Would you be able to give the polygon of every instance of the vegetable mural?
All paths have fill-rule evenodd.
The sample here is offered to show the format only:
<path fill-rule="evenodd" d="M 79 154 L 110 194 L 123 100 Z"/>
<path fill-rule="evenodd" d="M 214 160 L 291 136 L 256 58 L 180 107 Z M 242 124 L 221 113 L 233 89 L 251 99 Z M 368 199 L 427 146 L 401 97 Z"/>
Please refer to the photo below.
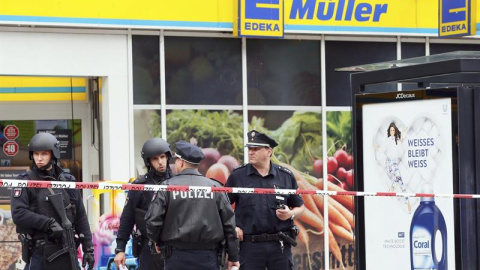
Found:
<path fill-rule="evenodd" d="M 255 129 L 274 138 L 279 144 L 274 150 L 272 161 L 286 167 L 292 171 L 300 189 L 315 190 L 323 190 L 326 184 L 328 190 L 340 191 L 353 190 L 353 170 L 351 117 L 349 112 L 327 112 L 327 182 L 323 177 L 321 113 L 296 111 L 276 129 L 266 128 L 263 117 L 251 116 L 249 129 Z M 317 195 L 302 195 L 306 208 L 305 214 L 295 221 L 300 231 L 297 241 L 299 245 L 293 249 L 294 264 L 298 270 L 324 269 L 324 232 L 329 229 L 329 252 L 330 269 L 353 269 L 354 255 L 354 200 L 352 196 L 332 196 L 328 198 L 328 208 L 325 204 L 323 196 Z M 206 157 L 200 165 L 200 171 L 208 177 L 214 178 L 224 183 L 233 169 L 241 164 L 244 158 L 243 124 L 241 114 L 232 111 L 176 110 L 167 114 L 167 130 L 168 140 L 171 144 L 179 140 L 195 142 L 201 147 Z M 149 126 L 153 136 L 160 136 L 159 116 L 154 112 Z M 324 223 L 323 211 L 328 211 L 329 219 L 328 225 Z"/>

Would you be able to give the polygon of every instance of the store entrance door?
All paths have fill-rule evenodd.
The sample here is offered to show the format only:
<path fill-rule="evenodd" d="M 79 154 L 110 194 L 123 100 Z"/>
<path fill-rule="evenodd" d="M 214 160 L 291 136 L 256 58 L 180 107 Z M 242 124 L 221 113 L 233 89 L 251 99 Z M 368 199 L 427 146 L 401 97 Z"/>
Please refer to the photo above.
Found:
<path fill-rule="evenodd" d="M 101 147 L 97 138 L 101 138 L 97 128 L 98 109 L 97 80 L 88 78 L 4 77 L 0 76 L 0 147 L 0 179 L 18 179 L 18 174 L 27 171 L 33 162 L 29 158 L 28 144 L 32 136 L 40 132 L 47 132 L 52 134 L 59 140 L 61 156 L 58 163 L 64 170 L 74 175 L 77 181 L 90 182 L 98 180 L 100 174 L 99 151 Z M 0 231 L 5 232 L 0 234 L 0 251 L 8 250 L 13 253 L 7 258 L 0 259 L 0 269 L 23 269 L 24 262 L 20 259 L 20 247 L 11 218 L 10 207 L 10 200 L 11 190 L 7 188 L 0 188 Z M 92 190 L 84 190 L 84 204 L 90 214 L 92 207 Z M 11 84 L 12 80 L 20 85 Z"/>
<path fill-rule="evenodd" d="M 47 132 L 53 134 L 60 142 L 61 156 L 58 163 L 64 170 L 74 175 L 77 181 L 90 182 L 98 180 L 100 174 L 99 157 L 100 145 L 98 140 L 100 136 L 96 125 L 98 116 L 98 101 L 97 80 L 88 78 L 26 77 L 0 77 L 0 144 L 2 148 L 0 152 L 0 179 L 14 178 L 28 169 L 32 162 L 29 158 L 28 144 L 32 136 L 41 132 Z M 0 188 L 0 204 L 8 205 L 10 195 L 7 189 Z M 83 194 L 88 196 L 89 192 Z"/>

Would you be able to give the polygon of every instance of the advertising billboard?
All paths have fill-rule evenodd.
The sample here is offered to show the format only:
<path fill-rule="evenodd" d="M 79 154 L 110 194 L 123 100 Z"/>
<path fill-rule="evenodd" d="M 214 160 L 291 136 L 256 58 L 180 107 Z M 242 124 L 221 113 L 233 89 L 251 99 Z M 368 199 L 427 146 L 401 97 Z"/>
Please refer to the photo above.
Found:
<path fill-rule="evenodd" d="M 449 194 L 455 193 L 454 186 L 455 158 L 453 146 L 455 133 L 454 112 L 456 108 L 456 89 L 438 89 L 361 95 L 357 95 L 357 113 L 361 116 L 356 120 L 361 122 L 361 134 L 357 134 L 357 140 L 361 145 L 358 155 L 362 161 L 359 166 L 363 173 L 361 179 L 364 191 L 371 192 L 420 193 Z M 454 200 L 434 197 L 423 198 L 402 196 L 391 197 L 365 197 L 363 211 L 365 226 L 365 264 L 367 269 L 455 269 L 455 223 Z"/>

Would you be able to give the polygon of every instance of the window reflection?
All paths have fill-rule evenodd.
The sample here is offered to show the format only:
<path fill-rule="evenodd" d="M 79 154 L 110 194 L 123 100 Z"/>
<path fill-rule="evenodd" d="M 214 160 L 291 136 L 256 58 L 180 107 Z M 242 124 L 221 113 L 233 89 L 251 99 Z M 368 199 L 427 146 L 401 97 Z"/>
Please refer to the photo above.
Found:
<path fill-rule="evenodd" d="M 280 40 L 249 40 L 247 44 L 248 99 L 249 105 L 282 105 L 319 106 L 321 102 L 320 75 L 320 43 L 316 41 Z"/>
<path fill-rule="evenodd" d="M 159 48 L 159 36 L 133 36 L 132 40 L 133 54 L 132 52 L 133 70 L 133 92 L 134 104 L 160 104 L 160 71 Z"/>
<path fill-rule="evenodd" d="M 167 104 L 201 104 L 224 105 L 239 105 L 242 103 L 241 46 L 241 39 L 211 38 L 166 37 L 165 42 L 166 68 L 166 90 Z"/>

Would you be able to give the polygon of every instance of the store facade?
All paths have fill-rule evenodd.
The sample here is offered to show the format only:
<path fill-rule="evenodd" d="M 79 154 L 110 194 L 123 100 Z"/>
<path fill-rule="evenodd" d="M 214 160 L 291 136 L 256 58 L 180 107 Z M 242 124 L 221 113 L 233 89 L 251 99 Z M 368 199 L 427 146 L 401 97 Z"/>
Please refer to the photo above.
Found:
<path fill-rule="evenodd" d="M 287 0 L 261 7 L 283 10 L 283 33 L 281 38 L 243 38 L 234 36 L 238 10 L 237 1 L 152 1 L 120 2 L 106 1 L 76 4 L 69 1 L 34 2 L 30 1 L 0 7 L 0 83 L 0 123 L 6 126 L 36 120 L 32 134 L 42 129 L 41 121 L 58 121 L 43 129 L 54 129 L 62 121 L 67 121 L 63 128 L 81 136 L 71 135 L 74 153 L 66 165 L 84 182 L 100 180 L 127 181 L 145 171 L 140 153 L 143 142 L 152 137 L 163 137 L 171 144 L 179 140 L 195 141 L 203 148 L 209 148 L 214 161 L 202 168 L 203 172 L 220 178 L 228 176 L 229 171 L 209 172 L 209 167 L 225 155 L 234 165 L 247 162 L 244 140 L 247 130 L 254 129 L 268 133 L 280 143 L 274 154 L 278 162 L 287 163 L 300 172 L 307 182 L 313 185 L 321 178 L 329 178 L 336 187 L 354 191 L 353 174 L 351 104 L 349 74 L 336 72 L 336 68 L 461 50 L 474 51 L 480 50 L 479 36 L 449 39 L 438 39 L 438 1 L 353 1 Z M 299 224 L 314 233 L 308 233 L 310 240 L 302 240 L 293 258 L 297 269 L 342 269 L 353 269 L 355 257 L 351 219 L 354 213 L 354 203 L 344 202 L 347 235 L 333 229 L 336 242 L 324 241 L 321 228 L 309 225 L 304 221 Z M 122 209 L 106 201 L 123 200 L 125 195 L 111 194 L 107 196 L 86 191 L 85 202 L 89 208 L 90 222 L 102 246 L 97 255 L 100 269 L 108 269 L 108 254 L 114 235 L 98 223 L 112 221 Z M 11 82 L 11 78 L 39 78 L 51 81 L 67 77 L 67 82 L 51 82 L 50 87 L 65 87 L 64 96 L 59 92 L 51 92 L 36 79 L 31 84 Z M 15 158 L 2 157 L 5 167 L 29 166 L 24 154 Z M 403 90 L 413 85 L 375 85 L 372 91 Z M 80 79 L 79 87 L 83 87 L 84 97 L 74 96 L 74 79 Z M 274 31 L 275 27 L 252 23 L 249 27 Z M 25 152 L 25 139 L 19 143 L 20 153 Z M 325 245 L 333 252 L 325 259 Z M 100 218 L 107 213 L 113 218 Z"/>

